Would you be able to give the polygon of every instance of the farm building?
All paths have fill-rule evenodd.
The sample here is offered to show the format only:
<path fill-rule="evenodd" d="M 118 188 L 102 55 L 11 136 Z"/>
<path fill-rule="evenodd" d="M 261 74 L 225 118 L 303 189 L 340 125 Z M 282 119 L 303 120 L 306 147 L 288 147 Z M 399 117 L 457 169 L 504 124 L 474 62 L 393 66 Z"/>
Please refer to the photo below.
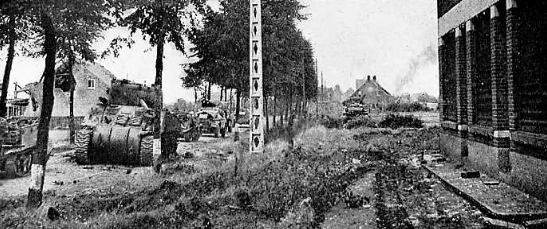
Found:
<path fill-rule="evenodd" d="M 83 117 L 89 114 L 91 108 L 96 106 L 99 97 L 104 97 L 108 98 L 108 94 L 107 89 L 110 88 L 112 81 L 115 77 L 112 73 L 99 64 L 87 63 L 77 63 L 73 68 L 73 72 L 76 83 L 74 94 L 74 115 L 77 120 L 82 121 Z M 58 73 L 55 82 L 54 94 L 55 98 L 52 114 L 52 128 L 59 127 L 67 127 L 68 123 L 70 94 L 69 90 L 60 78 Z M 22 113 L 22 116 L 31 117 L 39 117 L 42 98 L 42 82 L 35 82 L 26 85 L 16 91 L 15 98 L 28 98 L 30 101 Z M 62 69 L 58 69 L 57 72 L 62 73 Z"/>
<path fill-rule="evenodd" d="M 438 0 L 439 55 L 440 71 L 440 110 L 443 132 L 441 139 L 441 150 L 452 158 L 512 185 L 543 200 L 547 200 L 547 94 L 545 89 L 547 85 L 547 20 L 547 1 L 537 0 Z"/>
<path fill-rule="evenodd" d="M 361 103 L 365 105 L 369 108 L 373 110 L 384 110 L 389 103 L 393 101 L 393 98 L 390 93 L 381 86 L 377 80 L 376 75 L 371 78 L 370 74 L 366 80 L 358 80 L 356 84 L 361 86 L 351 95 L 349 99 L 343 103 L 353 102 L 357 102 Z"/>

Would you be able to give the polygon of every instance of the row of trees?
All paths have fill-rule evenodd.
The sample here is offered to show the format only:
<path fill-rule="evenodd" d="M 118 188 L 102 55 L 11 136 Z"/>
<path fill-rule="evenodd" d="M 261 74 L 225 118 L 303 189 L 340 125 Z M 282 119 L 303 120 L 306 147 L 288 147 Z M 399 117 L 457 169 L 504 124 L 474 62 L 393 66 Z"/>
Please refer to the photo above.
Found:
<path fill-rule="evenodd" d="M 63 81 L 70 82 L 71 100 L 70 116 L 72 116 L 72 101 L 75 80 L 72 71 L 75 61 L 92 61 L 110 54 L 116 55 L 125 44 L 131 45 L 131 38 L 117 38 L 112 41 L 108 50 L 103 53 L 98 52 L 92 48 L 93 42 L 100 38 L 103 31 L 114 26 L 121 26 L 129 28 L 133 35 L 136 31 L 140 31 L 144 37 L 157 50 L 155 82 L 154 86 L 161 91 L 163 64 L 163 51 L 165 43 L 172 42 L 178 50 L 184 51 L 184 38 L 196 24 L 199 15 L 205 12 L 205 0 L 6 0 L 0 2 L 0 49 L 8 49 L 0 100 L 0 117 L 6 117 L 6 99 L 12 65 L 17 51 L 21 54 L 36 57 L 45 57 L 45 67 L 41 80 L 43 84 L 43 91 L 36 149 L 32 158 L 32 167 L 27 206 L 32 207 L 39 207 L 42 202 L 42 196 L 47 158 L 49 125 L 53 108 L 54 96 L 53 89 L 56 76 L 56 63 L 63 63 L 63 72 L 56 77 L 64 77 Z M 71 142 L 74 138 L 74 121 L 71 117 Z M 155 109 L 160 112 L 163 102 L 160 97 Z"/>
<path fill-rule="evenodd" d="M 307 100 L 317 96 L 317 76 L 315 68 L 312 46 L 303 36 L 296 26 L 296 22 L 307 19 L 301 11 L 304 7 L 298 0 L 262 0 L 263 42 L 263 83 L 265 116 L 269 116 L 268 111 L 273 111 L 275 120 L 276 115 L 286 116 L 292 111 L 303 111 L 307 104 Z M 201 88 L 204 84 L 209 92 L 205 93 L 210 100 L 210 91 L 211 85 L 218 85 L 224 92 L 235 89 L 236 99 L 236 116 L 239 115 L 241 97 L 248 96 L 249 90 L 249 52 L 249 0 L 220 0 L 220 11 L 205 10 L 203 26 L 190 31 L 189 40 L 195 45 L 191 50 L 199 60 L 186 66 L 185 70 L 188 76 L 182 78 L 184 86 L 191 88 Z M 273 105 L 273 109 L 268 109 L 269 103 Z"/>

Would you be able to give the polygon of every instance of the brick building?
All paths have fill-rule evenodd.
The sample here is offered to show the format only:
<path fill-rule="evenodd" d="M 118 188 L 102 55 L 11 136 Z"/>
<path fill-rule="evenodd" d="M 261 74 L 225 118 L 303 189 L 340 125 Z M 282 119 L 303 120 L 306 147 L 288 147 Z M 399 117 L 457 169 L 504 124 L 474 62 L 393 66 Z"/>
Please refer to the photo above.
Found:
<path fill-rule="evenodd" d="M 547 14 L 547 2 L 542 0 L 438 0 L 439 53 L 440 73 L 440 110 L 443 132 L 441 139 L 441 150 L 451 157 L 542 199 L 547 200 Z"/>
<path fill-rule="evenodd" d="M 349 99 L 344 102 L 354 101 L 359 102 L 365 105 L 371 109 L 378 110 L 382 110 L 386 108 L 389 103 L 393 101 L 393 98 L 390 93 L 381 86 L 377 80 L 376 75 L 371 79 L 370 74 L 366 80 L 357 80 L 357 85 L 360 85 L 356 91 L 351 95 Z"/>
<path fill-rule="evenodd" d="M 83 117 L 89 114 L 91 108 L 96 106 L 99 97 L 103 97 L 108 98 L 108 94 L 107 89 L 110 88 L 112 81 L 115 77 L 112 73 L 99 64 L 87 63 L 79 63 L 74 65 L 73 72 L 76 82 L 76 87 L 74 93 L 74 115 L 77 120 L 83 120 Z M 69 92 L 61 86 L 57 77 L 54 92 L 55 99 L 52 114 L 52 127 L 68 127 L 68 122 L 67 118 L 69 115 Z M 30 117 L 39 117 L 42 98 L 42 82 L 35 82 L 26 85 L 21 89 L 16 91 L 16 98 L 30 97 L 30 93 L 34 97 L 24 110 L 23 116 Z"/>

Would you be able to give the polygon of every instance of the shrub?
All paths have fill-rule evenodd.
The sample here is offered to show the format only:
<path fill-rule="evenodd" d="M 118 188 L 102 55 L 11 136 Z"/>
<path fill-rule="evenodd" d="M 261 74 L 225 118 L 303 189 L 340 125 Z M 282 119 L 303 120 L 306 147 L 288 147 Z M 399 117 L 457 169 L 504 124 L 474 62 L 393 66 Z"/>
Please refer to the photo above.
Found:
<path fill-rule="evenodd" d="M 410 103 L 393 103 L 389 104 L 386 108 L 387 111 L 394 112 L 414 112 L 423 111 L 427 111 L 431 110 L 421 103 L 417 102 L 414 102 Z"/>
<path fill-rule="evenodd" d="M 323 116 L 320 120 L 321 125 L 325 126 L 327 128 L 342 128 L 344 124 L 345 120 L 342 118 L 335 118 L 328 116 Z"/>
<path fill-rule="evenodd" d="M 345 122 L 344 127 L 347 129 L 352 129 L 360 127 L 365 127 L 376 128 L 377 126 L 377 124 L 364 115 L 359 115 L 361 116 L 358 116 L 350 118 Z"/>
<path fill-rule="evenodd" d="M 384 118 L 379 124 L 380 127 L 385 128 L 390 128 L 395 129 L 403 127 L 412 128 L 420 128 L 423 126 L 423 122 L 419 119 L 412 115 L 406 115 L 404 116 L 400 115 L 390 114 Z"/>

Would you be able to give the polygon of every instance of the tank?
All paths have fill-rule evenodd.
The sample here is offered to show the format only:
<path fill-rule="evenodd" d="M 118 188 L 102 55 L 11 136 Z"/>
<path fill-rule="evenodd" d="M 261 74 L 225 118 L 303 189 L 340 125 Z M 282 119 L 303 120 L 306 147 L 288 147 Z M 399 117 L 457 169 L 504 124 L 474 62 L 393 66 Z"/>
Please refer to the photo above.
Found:
<path fill-rule="evenodd" d="M 91 109 L 90 114 L 85 118 L 81 129 L 76 136 L 76 162 L 80 164 L 95 164 L 99 163 L 110 164 L 119 164 L 135 166 L 149 166 L 153 164 L 153 137 L 156 132 L 168 133 L 180 131 L 175 127 L 179 124 L 172 114 L 165 112 L 155 115 L 154 108 L 158 102 L 157 98 L 162 95 L 153 88 L 129 81 L 113 79 L 108 98 L 97 98 L 100 102 L 96 107 Z M 159 120 L 161 125 L 160 129 L 155 129 L 153 124 Z M 177 145 L 176 140 L 168 145 Z"/>
<path fill-rule="evenodd" d="M 30 171 L 32 157 L 32 153 L 35 149 L 36 145 L 38 121 L 37 119 L 15 119 L 7 120 L 3 118 L 0 118 L 0 166 L 0 173 L 5 177 L 9 177 L 24 176 L 31 172 Z"/>

